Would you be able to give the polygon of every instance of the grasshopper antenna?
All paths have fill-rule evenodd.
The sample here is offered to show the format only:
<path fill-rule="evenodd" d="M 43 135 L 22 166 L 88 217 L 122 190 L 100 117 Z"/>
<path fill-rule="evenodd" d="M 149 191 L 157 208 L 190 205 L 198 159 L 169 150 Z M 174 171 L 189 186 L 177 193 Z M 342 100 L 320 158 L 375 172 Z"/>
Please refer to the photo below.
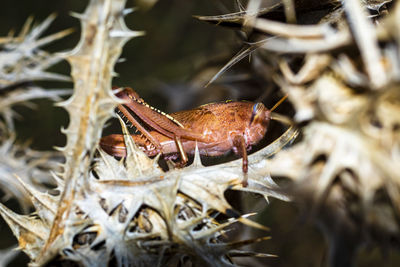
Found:
<path fill-rule="evenodd" d="M 271 115 L 271 119 L 277 121 L 279 121 L 283 123 L 291 126 L 294 125 L 294 122 L 289 118 L 285 116 L 275 113 L 271 112 L 274 110 L 288 97 L 288 95 L 287 93 L 270 109 Z"/>
<path fill-rule="evenodd" d="M 287 92 L 274 106 L 270 109 L 270 113 L 271 112 L 277 108 L 288 96 Z"/>

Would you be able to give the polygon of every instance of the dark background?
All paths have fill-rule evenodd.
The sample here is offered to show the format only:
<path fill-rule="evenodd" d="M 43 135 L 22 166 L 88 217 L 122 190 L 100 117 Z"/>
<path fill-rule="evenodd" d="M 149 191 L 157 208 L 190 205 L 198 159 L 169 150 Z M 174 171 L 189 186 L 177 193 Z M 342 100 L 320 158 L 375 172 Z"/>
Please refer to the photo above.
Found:
<path fill-rule="evenodd" d="M 197 104 L 198 100 L 190 95 L 179 98 L 181 103 L 171 103 L 168 93 L 185 95 L 190 82 L 202 75 L 202 71 L 211 68 L 211 73 L 215 73 L 225 63 L 241 48 L 241 42 L 236 34 L 230 29 L 197 21 L 191 15 L 214 15 L 234 11 L 233 1 L 199 0 L 194 1 L 184 0 L 164 0 L 159 2 L 149 11 L 138 10 L 126 18 L 127 25 L 133 30 L 145 30 L 147 35 L 131 40 L 125 47 L 122 57 L 126 58 L 125 62 L 117 64 L 116 69 L 120 76 L 113 81 L 114 85 L 133 87 L 150 104 L 164 111 L 173 112 L 175 108 Z M 254 195 L 247 195 L 244 200 L 243 195 L 230 193 L 229 197 L 236 208 L 247 212 L 258 211 L 257 219 L 272 229 L 270 233 L 257 233 L 258 236 L 271 235 L 272 239 L 258 244 L 255 249 L 261 252 L 275 254 L 280 257 L 264 260 L 269 266 L 325 266 L 328 249 L 321 233 L 314 224 L 301 216 L 294 205 L 271 199 L 268 207 L 263 199 Z M 65 1 L 22 0 L 18 1 L 3 0 L 0 10 L 0 35 L 5 37 L 12 28 L 18 33 L 27 18 L 32 14 L 36 21 L 42 21 L 50 14 L 55 12 L 59 15 L 45 34 L 50 34 L 71 27 L 75 29 L 75 33 L 44 48 L 48 51 L 64 51 L 72 49 L 79 40 L 80 32 L 79 21 L 68 14 L 72 11 L 82 13 L 88 1 L 75 0 Z M 68 125 L 68 119 L 65 111 L 55 107 L 48 100 L 36 100 L 37 107 L 34 111 L 20 106 L 16 109 L 23 119 L 17 121 L 17 138 L 20 143 L 31 139 L 33 148 L 40 150 L 51 150 L 53 146 L 64 146 L 65 140 L 59 129 Z M 373 246 L 365 246 L 360 252 L 357 266 L 395 266 L 400 259 L 398 251 L 382 250 Z M 0 226 L 2 236 L 0 244 L 0 249 L 10 246 L 15 240 L 7 226 L 3 222 Z M 241 99 L 255 100 L 261 94 L 259 85 L 256 89 L 249 85 L 239 94 Z M 222 100 L 228 94 L 215 90 L 210 90 L 203 94 L 200 102 Z M 72 83 L 38 82 L 46 88 L 72 88 Z M 70 68 L 65 61 L 51 68 L 55 72 L 69 74 Z M 232 70 L 240 75 L 242 69 L 251 68 L 247 58 Z M 21 255 L 18 262 L 13 262 L 10 266 L 23 266 L 26 257 Z M 252 234 L 247 230 L 239 238 L 250 238 Z M 133 6 L 134 1 L 128 1 L 128 6 Z M 111 132 L 116 129 L 105 130 Z"/>

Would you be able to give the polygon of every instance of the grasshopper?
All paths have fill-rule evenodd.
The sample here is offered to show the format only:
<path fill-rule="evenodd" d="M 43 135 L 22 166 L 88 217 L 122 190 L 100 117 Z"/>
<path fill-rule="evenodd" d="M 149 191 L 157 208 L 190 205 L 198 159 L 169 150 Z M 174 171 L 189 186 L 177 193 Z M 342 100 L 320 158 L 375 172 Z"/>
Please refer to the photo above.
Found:
<path fill-rule="evenodd" d="M 117 89 L 115 95 L 125 101 L 123 104 L 118 105 L 118 111 L 141 133 L 132 135 L 134 142 L 150 157 L 155 156 L 160 153 L 167 159 L 177 159 L 180 155 L 180 165 L 184 166 L 188 160 L 188 154 L 193 156 L 197 144 L 200 154 L 211 157 L 223 155 L 231 151 L 242 157 L 242 169 L 245 176 L 242 185 L 247 186 L 248 159 L 247 153 L 254 145 L 261 141 L 266 134 L 272 111 L 287 97 L 285 95 L 270 111 L 261 103 L 257 103 L 241 101 L 230 101 L 206 104 L 190 110 L 166 114 L 150 106 L 131 88 Z M 111 155 L 118 157 L 126 157 L 126 150 L 123 135 L 113 134 L 101 138 L 100 144 L 101 148 Z"/>

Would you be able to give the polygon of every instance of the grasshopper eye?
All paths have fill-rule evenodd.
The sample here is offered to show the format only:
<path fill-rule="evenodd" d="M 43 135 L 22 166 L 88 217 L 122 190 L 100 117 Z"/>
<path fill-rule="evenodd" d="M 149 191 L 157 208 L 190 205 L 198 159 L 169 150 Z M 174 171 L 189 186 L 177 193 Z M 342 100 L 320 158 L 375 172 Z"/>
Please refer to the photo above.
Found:
<path fill-rule="evenodd" d="M 265 108 L 263 104 L 261 103 L 255 103 L 252 108 L 252 112 L 250 120 L 250 124 L 248 125 L 251 125 L 254 121 L 258 120 L 258 119 L 263 112 L 263 111 Z"/>

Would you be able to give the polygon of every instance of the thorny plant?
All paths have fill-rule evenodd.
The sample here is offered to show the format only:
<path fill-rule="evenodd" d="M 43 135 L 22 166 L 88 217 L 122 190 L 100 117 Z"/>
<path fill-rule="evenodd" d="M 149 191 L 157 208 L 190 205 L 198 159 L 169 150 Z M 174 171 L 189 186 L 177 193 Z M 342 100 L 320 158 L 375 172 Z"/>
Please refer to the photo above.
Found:
<path fill-rule="evenodd" d="M 41 49 L 40 48 L 69 34 L 72 30 L 67 30 L 41 38 L 41 36 L 56 17 L 52 15 L 39 25 L 32 26 L 33 18 L 28 19 L 19 34 L 15 36 L 12 32 L 6 37 L 0 38 L 0 155 L 0 183 L 4 201 L 12 197 L 19 201 L 22 207 L 26 212 L 31 204 L 26 191 L 14 177 L 18 176 L 28 183 L 32 183 L 44 188 L 45 183 L 52 184 L 53 180 L 49 171 L 55 163 L 50 159 L 55 156 L 55 152 L 41 152 L 30 149 L 27 144 L 15 144 L 14 118 L 22 119 L 13 109 L 16 105 L 24 105 L 34 109 L 34 105 L 30 100 L 41 98 L 47 98 L 55 101 L 61 100 L 60 96 L 70 93 L 70 90 L 46 90 L 34 84 L 35 81 L 42 80 L 69 81 L 70 77 L 45 71 L 51 66 L 59 62 L 60 58 Z"/>
<path fill-rule="evenodd" d="M 81 41 L 65 58 L 71 63 L 74 92 L 70 99 L 61 104 L 69 112 L 70 124 L 66 130 L 67 144 L 62 150 L 66 161 L 62 171 L 54 176 L 60 195 L 56 196 L 39 191 L 21 174 L 14 179 L 31 199 L 36 211 L 34 216 L 18 215 L 1 204 L 0 211 L 18 239 L 20 248 L 30 257 L 32 266 L 67 262 L 90 266 L 194 265 L 232 266 L 238 256 L 269 256 L 266 254 L 236 250 L 239 246 L 265 239 L 231 242 L 224 240 L 225 228 L 238 221 L 259 228 L 266 228 L 234 212 L 223 196 L 227 188 L 252 192 L 293 201 L 311 212 L 311 216 L 322 225 L 331 247 L 328 262 L 333 266 L 349 266 L 355 260 L 357 248 L 367 240 L 386 246 L 391 245 L 388 241 L 399 241 L 399 175 L 396 168 L 399 164 L 399 102 L 400 58 L 399 54 L 400 6 L 389 1 L 361 1 L 356 0 L 313 2 L 283 1 L 273 5 L 259 1 L 249 1 L 246 8 L 237 0 L 239 11 L 231 14 L 197 18 L 220 25 L 238 27 L 246 41 L 243 48 L 210 82 L 213 82 L 235 63 L 251 54 L 259 70 L 275 70 L 264 73 L 266 80 L 273 80 L 282 93 L 287 93 L 295 111 L 294 121 L 303 134 L 292 147 L 279 151 L 298 135 L 292 126 L 274 142 L 249 157 L 249 187 L 241 187 L 241 160 L 206 167 L 202 165 L 197 152 L 192 166 L 166 171 L 158 167 L 157 158 L 150 159 L 137 148 L 121 120 L 128 155 L 119 161 L 97 149 L 104 122 L 111 117 L 118 100 L 111 93 L 111 82 L 114 65 L 125 42 L 143 33 L 128 30 L 123 21 L 125 1 L 92 0 L 84 14 L 78 16 L 82 24 Z M 270 176 L 287 177 L 291 182 L 289 187 L 279 188 Z M 216 218 L 217 213 L 226 214 L 225 219 Z"/>
<path fill-rule="evenodd" d="M 303 209 L 311 211 L 309 215 L 321 225 L 330 244 L 329 263 L 333 266 L 349 266 L 355 263 L 357 249 L 366 242 L 375 242 L 383 248 L 399 242 L 399 177 L 397 169 L 399 165 L 399 77 L 399 39 L 398 34 L 400 5 L 385 1 L 369 1 L 347 0 L 340 3 L 332 0 L 319 3 L 311 1 L 305 6 L 295 1 L 296 15 L 292 11 L 289 1 L 283 1 L 274 6 L 262 6 L 263 1 L 250 1 L 247 8 L 235 13 L 218 16 L 197 18 L 222 25 L 238 24 L 249 38 L 240 52 L 217 74 L 213 80 L 239 60 L 251 54 L 261 60 L 270 57 L 264 64 L 276 70 L 271 75 L 282 91 L 289 95 L 289 99 L 295 110 L 294 120 L 301 128 L 303 136 L 296 145 L 280 153 L 270 161 L 270 174 L 288 178 L 293 182 L 287 190 Z M 297 20 L 310 25 L 297 25 L 278 22 L 276 12 L 282 8 L 286 20 L 293 23 Z M 318 16 L 311 12 L 317 9 L 321 11 Z"/>
<path fill-rule="evenodd" d="M 236 250 L 239 246 L 267 239 L 261 238 L 236 242 L 224 242 L 225 228 L 238 221 L 262 229 L 268 229 L 249 220 L 247 215 L 239 216 L 224 199 L 224 191 L 229 188 L 241 189 L 241 164 L 237 162 L 207 167 L 202 166 L 198 154 L 191 166 L 183 169 L 162 170 L 157 163 L 158 158 L 150 159 L 138 149 L 128 136 L 125 141 L 127 145 L 127 155 L 121 162 L 97 150 L 104 122 L 111 117 L 117 102 L 111 91 L 111 82 L 114 65 L 125 42 L 143 33 L 131 31 L 124 25 L 123 16 L 130 11 L 124 9 L 125 1 L 98 1 L 92 0 L 83 15 L 76 15 L 82 22 L 81 39 L 76 48 L 65 56 L 72 66 L 72 76 L 75 87 L 73 96 L 61 104 L 70 114 L 70 125 L 62 131 L 67 135 L 67 145 L 60 149 L 65 157 L 64 171 L 54 174 L 60 196 L 41 192 L 18 177 L 15 178 L 28 193 L 36 210 L 35 216 L 19 215 L 2 205 L 0 211 L 18 239 L 20 248 L 32 259 L 31 265 L 54 264 L 67 261 L 88 266 L 104 266 L 116 264 L 120 266 L 163 264 L 171 265 L 195 263 L 201 265 L 229 266 L 234 264 L 234 258 L 244 256 L 268 256 L 268 254 Z M 263 165 L 259 164 L 249 172 L 249 186 L 244 190 L 263 194 L 266 198 L 270 195 L 286 199 L 285 195 L 274 192 L 276 185 L 263 170 Z M 295 136 L 296 132 L 291 128 L 280 139 L 262 152 L 269 154 L 274 153 Z M 220 213 L 227 215 L 225 219 L 214 219 Z M 127 128 L 122 124 L 125 134 Z"/>

